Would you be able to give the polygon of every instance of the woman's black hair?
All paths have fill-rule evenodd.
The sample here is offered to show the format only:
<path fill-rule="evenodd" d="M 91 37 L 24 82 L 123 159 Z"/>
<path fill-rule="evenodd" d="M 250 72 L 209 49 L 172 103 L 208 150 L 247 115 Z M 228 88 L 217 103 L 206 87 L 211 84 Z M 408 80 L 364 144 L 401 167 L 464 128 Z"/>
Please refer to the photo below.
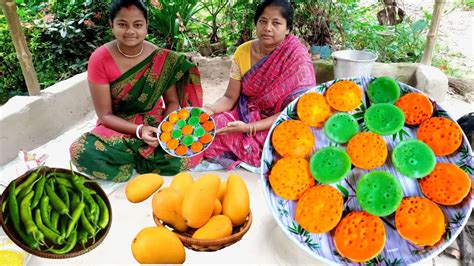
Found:
<path fill-rule="evenodd" d="M 279 7 L 281 15 L 284 17 L 287 23 L 287 27 L 290 31 L 292 30 L 293 22 L 294 10 L 292 5 L 289 0 L 263 0 L 257 7 L 254 18 L 254 24 L 257 24 L 258 20 L 264 11 L 266 7 L 270 6 L 274 6 Z"/>
<path fill-rule="evenodd" d="M 148 22 L 147 11 L 147 9 L 144 3 L 140 0 L 113 0 L 110 6 L 110 21 L 114 22 L 113 21 L 114 19 L 118 13 L 122 8 L 126 8 L 132 6 L 132 5 L 138 8 L 143 14 L 145 18 L 146 22 Z"/>

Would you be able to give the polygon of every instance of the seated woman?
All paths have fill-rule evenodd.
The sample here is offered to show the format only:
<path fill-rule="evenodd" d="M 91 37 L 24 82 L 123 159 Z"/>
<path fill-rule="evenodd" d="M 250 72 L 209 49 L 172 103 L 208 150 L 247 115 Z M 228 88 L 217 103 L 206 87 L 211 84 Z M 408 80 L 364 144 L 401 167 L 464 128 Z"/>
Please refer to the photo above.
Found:
<path fill-rule="evenodd" d="M 71 160 L 78 170 L 95 177 L 120 182 L 128 180 L 132 175 L 134 168 L 139 173 L 155 172 L 165 175 L 172 175 L 191 167 L 195 164 L 188 160 L 168 156 L 158 144 L 156 134 L 157 126 L 164 117 L 181 106 L 202 106 L 202 92 L 198 69 L 182 55 L 160 48 L 144 40 L 147 33 L 147 9 L 140 0 L 113 0 L 110 9 L 110 23 L 115 39 L 96 49 L 89 59 L 88 72 L 89 87 L 98 119 L 96 127 L 90 132 L 83 135 L 70 146 Z"/>
<path fill-rule="evenodd" d="M 233 168 L 242 162 L 258 167 L 260 163 L 262 148 L 269 129 L 283 109 L 294 99 L 303 93 L 309 88 L 316 85 L 315 74 L 310 56 L 306 48 L 299 42 L 298 38 L 290 34 L 293 18 L 293 9 L 288 0 L 267 0 L 261 2 L 257 8 L 254 19 L 258 39 L 247 42 L 238 47 L 233 58 L 229 83 L 228 87 L 224 95 L 212 104 L 204 106 L 212 114 L 218 128 L 216 137 L 211 145 L 204 153 L 204 158 L 211 162 L 218 163 L 229 169 Z"/>

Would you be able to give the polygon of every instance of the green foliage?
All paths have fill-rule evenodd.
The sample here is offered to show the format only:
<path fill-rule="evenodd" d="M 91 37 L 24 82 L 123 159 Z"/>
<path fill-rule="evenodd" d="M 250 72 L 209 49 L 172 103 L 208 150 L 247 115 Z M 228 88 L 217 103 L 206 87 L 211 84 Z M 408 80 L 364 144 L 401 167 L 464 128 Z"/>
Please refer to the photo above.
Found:
<path fill-rule="evenodd" d="M 25 1 L 17 0 L 18 12 L 27 43 L 33 59 L 33 63 L 42 89 L 74 75 L 85 71 L 88 58 L 93 50 L 108 40 L 111 35 L 108 29 L 108 19 L 102 12 L 108 9 L 108 4 L 101 1 L 50 1 L 50 3 L 41 1 Z M 27 90 L 18 60 L 6 24 L 6 20 L 3 14 L 0 14 L 0 56 L 4 59 L 0 61 L 0 104 L 4 103 L 9 98 L 16 95 L 25 95 Z"/>
<path fill-rule="evenodd" d="M 425 44 L 425 33 L 428 28 L 431 18 L 429 14 L 425 14 L 423 19 L 412 21 L 409 17 L 405 17 L 403 22 L 395 26 L 383 26 L 378 23 L 375 16 L 374 6 L 364 7 L 359 7 L 356 5 L 348 6 L 351 16 L 343 20 L 342 25 L 347 38 L 344 44 L 345 48 L 375 51 L 379 56 L 378 61 L 383 62 L 416 62 L 420 60 L 422 56 Z"/>
<path fill-rule="evenodd" d="M 255 11 L 259 1 L 257 0 L 236 0 L 233 5 L 226 9 L 224 18 L 226 22 L 221 29 L 221 36 L 227 47 L 233 46 L 237 46 L 253 38 L 254 26 L 254 17 Z"/>
<path fill-rule="evenodd" d="M 163 0 L 159 1 L 148 1 L 149 11 L 149 34 L 154 35 L 158 38 L 164 38 L 165 48 L 172 49 L 180 51 L 190 46 L 192 47 L 193 43 L 186 32 L 188 32 L 187 28 L 192 18 L 200 9 L 197 0 Z"/>

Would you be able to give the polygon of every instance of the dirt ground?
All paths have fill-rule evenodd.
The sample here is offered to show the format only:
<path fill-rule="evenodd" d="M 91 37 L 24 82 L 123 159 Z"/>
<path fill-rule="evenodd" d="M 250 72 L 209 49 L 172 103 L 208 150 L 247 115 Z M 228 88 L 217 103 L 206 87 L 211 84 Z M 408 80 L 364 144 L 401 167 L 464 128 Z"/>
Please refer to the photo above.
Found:
<path fill-rule="evenodd" d="M 447 1 L 444 13 L 441 19 L 437 42 L 438 49 L 435 58 L 448 60 L 448 66 L 459 73 L 454 73 L 463 78 L 467 78 L 474 79 L 474 10 L 465 9 L 460 5 L 459 1 Z M 433 10 L 434 1 L 408 0 L 400 0 L 402 7 L 406 12 L 408 16 L 412 16 L 416 19 L 423 16 L 423 11 L 427 11 L 431 14 Z"/>

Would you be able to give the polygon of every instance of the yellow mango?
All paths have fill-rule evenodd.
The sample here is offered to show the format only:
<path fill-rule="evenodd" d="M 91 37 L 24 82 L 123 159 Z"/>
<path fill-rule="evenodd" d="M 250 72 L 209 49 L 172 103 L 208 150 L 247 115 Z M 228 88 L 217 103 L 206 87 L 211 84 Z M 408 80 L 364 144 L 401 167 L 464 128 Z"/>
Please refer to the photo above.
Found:
<path fill-rule="evenodd" d="M 249 213 L 250 209 L 250 204 L 249 193 L 246 185 L 242 178 L 236 175 L 232 174 L 228 176 L 227 182 L 226 193 L 225 193 L 222 205 L 223 207 L 223 214 L 229 217 L 232 222 L 233 226 L 238 226 L 244 223 Z"/>
<path fill-rule="evenodd" d="M 127 198 L 130 202 L 137 203 L 145 200 L 155 192 L 161 187 L 164 181 L 160 175 L 153 173 L 149 173 L 147 174 L 143 174 L 138 176 L 134 178 L 126 185 L 125 192 Z"/>
<path fill-rule="evenodd" d="M 227 183 L 226 181 L 222 181 L 220 185 L 218 195 L 218 199 L 221 203 L 223 202 L 223 198 L 225 194 L 226 190 Z"/>
<path fill-rule="evenodd" d="M 232 222 L 227 216 L 223 215 L 217 215 L 212 217 L 211 217 L 209 221 L 195 232 L 192 236 L 192 238 L 199 239 L 217 239 L 232 235 Z"/>
<path fill-rule="evenodd" d="M 170 185 L 170 186 L 183 195 L 186 195 L 189 190 L 194 182 L 193 177 L 187 172 L 181 172 L 174 177 Z"/>
<path fill-rule="evenodd" d="M 164 222 L 170 225 L 178 231 L 183 232 L 188 231 L 188 226 L 187 226 L 181 213 L 182 204 L 184 199 L 183 195 L 174 189 L 170 187 L 163 189 L 159 191 L 153 196 L 152 203 L 152 207 L 154 215 Z"/>
<path fill-rule="evenodd" d="M 186 256 L 183 244 L 179 238 L 174 233 L 163 227 L 146 227 L 139 232 L 133 240 L 131 247 L 134 258 L 141 264 L 180 264 L 184 263 Z"/>
<path fill-rule="evenodd" d="M 222 213 L 222 206 L 221 202 L 217 199 L 215 200 L 214 209 L 212 215 L 213 216 L 218 215 Z"/>
<path fill-rule="evenodd" d="M 206 174 L 197 179 L 192 186 L 190 190 L 184 197 L 182 208 L 182 213 L 187 225 L 194 228 L 198 228 L 204 225 L 210 218 L 213 212 L 216 198 L 219 190 L 220 180 L 219 176 L 212 174 Z"/>

